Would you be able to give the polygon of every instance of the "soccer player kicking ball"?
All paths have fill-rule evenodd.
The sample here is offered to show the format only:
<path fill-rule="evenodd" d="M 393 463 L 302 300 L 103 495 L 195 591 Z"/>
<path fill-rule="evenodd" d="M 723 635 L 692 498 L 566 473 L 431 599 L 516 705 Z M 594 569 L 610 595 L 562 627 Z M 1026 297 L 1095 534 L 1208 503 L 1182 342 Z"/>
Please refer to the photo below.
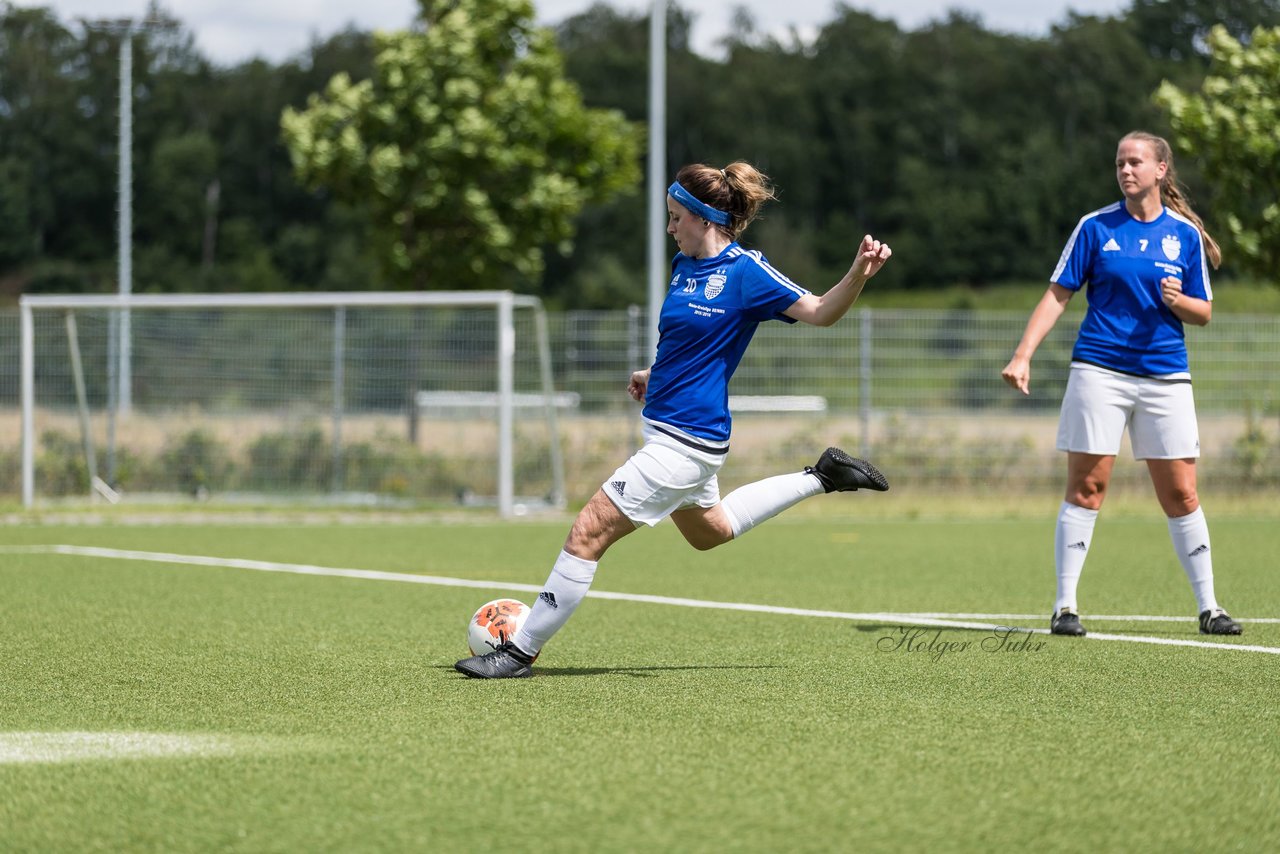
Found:
<path fill-rule="evenodd" d="M 668 228 L 679 249 L 660 316 L 657 356 L 651 368 L 632 373 L 627 392 L 642 403 L 644 446 L 612 474 L 579 513 L 545 585 L 521 628 L 495 651 L 458 661 L 455 669 L 474 678 L 531 677 L 531 665 L 547 641 L 566 623 L 590 588 L 599 561 L 610 546 L 642 525 L 654 526 L 668 515 L 692 547 L 703 551 L 727 543 L 797 503 L 817 494 L 861 489 L 888 490 L 887 480 L 873 465 L 829 447 L 812 467 L 742 486 L 721 500 L 716 476 L 729 450 L 731 419 L 728 407 L 728 384 L 759 323 L 772 319 L 829 327 L 842 318 L 892 253 L 889 246 L 866 235 L 846 276 L 822 296 L 814 295 L 779 272 L 757 251 L 744 250 L 736 241 L 766 201 L 775 198 L 768 178 L 747 162 L 735 162 L 720 170 L 700 163 L 683 167 L 668 190 Z"/>

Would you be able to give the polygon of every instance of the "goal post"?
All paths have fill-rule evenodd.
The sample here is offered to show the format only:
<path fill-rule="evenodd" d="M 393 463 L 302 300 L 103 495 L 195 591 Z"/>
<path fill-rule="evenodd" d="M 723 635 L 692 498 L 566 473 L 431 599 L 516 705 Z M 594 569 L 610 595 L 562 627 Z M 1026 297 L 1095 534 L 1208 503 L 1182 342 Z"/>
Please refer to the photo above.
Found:
<path fill-rule="evenodd" d="M 570 404 L 555 391 L 547 321 L 540 299 L 503 290 L 482 292 L 213 294 L 66 296 L 25 296 L 20 299 L 21 478 L 23 507 L 32 508 L 40 495 L 103 493 L 92 481 L 101 470 L 123 497 L 190 493 L 199 497 L 322 497 L 331 502 L 458 502 L 495 505 L 504 518 L 540 505 L 564 507 L 564 470 L 556 409 Z M 434 395 L 482 396 L 486 405 L 422 405 Z M 129 407 L 120 407 L 119 384 L 129 383 Z M 129 376 L 122 376 L 121 352 L 130 352 Z M 84 459 L 67 460 L 68 448 L 83 448 Z M 76 487 L 50 483 L 55 470 Z M 62 457 L 40 444 L 57 441 Z"/>

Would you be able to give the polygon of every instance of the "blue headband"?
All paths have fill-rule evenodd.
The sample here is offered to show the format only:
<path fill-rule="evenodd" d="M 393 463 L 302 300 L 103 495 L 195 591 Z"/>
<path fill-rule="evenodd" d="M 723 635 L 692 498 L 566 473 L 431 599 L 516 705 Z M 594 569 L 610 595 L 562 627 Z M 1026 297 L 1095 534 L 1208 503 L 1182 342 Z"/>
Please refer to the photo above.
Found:
<path fill-rule="evenodd" d="M 727 212 L 721 211 L 706 204 L 694 197 L 690 192 L 677 182 L 673 182 L 667 191 L 670 196 L 689 210 L 703 219 L 725 226 L 729 225 L 731 217 Z"/>

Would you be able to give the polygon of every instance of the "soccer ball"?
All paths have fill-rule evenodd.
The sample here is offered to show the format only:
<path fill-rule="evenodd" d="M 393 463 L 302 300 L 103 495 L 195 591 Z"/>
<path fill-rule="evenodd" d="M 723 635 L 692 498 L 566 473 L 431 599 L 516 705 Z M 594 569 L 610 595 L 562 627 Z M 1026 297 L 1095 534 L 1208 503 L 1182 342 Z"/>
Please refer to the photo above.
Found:
<path fill-rule="evenodd" d="M 530 607 L 517 600 L 504 598 L 487 602 L 478 609 L 472 617 L 468 625 L 468 647 L 473 655 L 481 655 L 494 651 L 498 646 L 511 638 L 524 622 L 530 612 Z"/>

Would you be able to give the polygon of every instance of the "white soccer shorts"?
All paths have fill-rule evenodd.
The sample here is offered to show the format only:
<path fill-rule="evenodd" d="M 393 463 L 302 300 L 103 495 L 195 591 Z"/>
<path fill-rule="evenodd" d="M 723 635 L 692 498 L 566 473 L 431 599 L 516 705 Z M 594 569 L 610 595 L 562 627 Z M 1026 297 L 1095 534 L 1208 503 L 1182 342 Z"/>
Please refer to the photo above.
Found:
<path fill-rule="evenodd" d="M 1072 362 L 1061 410 L 1057 439 L 1058 450 L 1101 455 L 1117 455 L 1127 427 L 1135 460 L 1198 458 L 1200 454 L 1198 428 L 1191 383 L 1186 381 L 1168 381 L 1121 374 L 1091 365 Z"/>
<path fill-rule="evenodd" d="M 646 424 L 643 430 L 645 444 L 604 482 L 601 487 L 622 513 L 638 527 L 642 525 L 653 527 L 676 510 L 693 506 L 709 508 L 720 502 L 717 474 L 727 455 L 703 452 L 685 445 Z"/>

